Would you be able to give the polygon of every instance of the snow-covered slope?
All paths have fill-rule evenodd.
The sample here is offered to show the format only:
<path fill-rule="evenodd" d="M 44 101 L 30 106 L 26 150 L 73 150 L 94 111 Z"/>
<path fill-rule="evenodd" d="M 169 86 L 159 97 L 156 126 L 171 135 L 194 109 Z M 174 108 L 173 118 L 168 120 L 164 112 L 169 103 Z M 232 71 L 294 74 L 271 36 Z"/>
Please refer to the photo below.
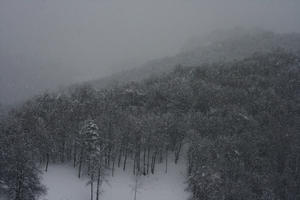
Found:
<path fill-rule="evenodd" d="M 169 163 L 168 172 L 166 175 L 165 170 L 165 164 L 163 163 L 157 165 L 156 173 L 153 175 L 145 176 L 141 176 L 139 183 L 140 183 L 137 195 L 137 200 L 187 200 L 190 194 L 185 191 L 186 186 L 185 183 L 185 174 L 186 170 L 184 161 L 181 161 L 179 164 Z M 40 200 L 48 199 L 47 200 L 90 200 L 90 186 L 86 184 L 88 180 L 84 178 L 80 179 L 77 178 L 77 171 L 69 165 L 51 165 L 48 172 L 44 173 L 42 182 L 45 184 L 48 190 L 48 194 Z M 134 196 L 133 188 L 135 183 L 135 178 L 132 174 L 132 170 L 128 164 L 128 171 L 124 172 L 120 169 L 116 169 L 114 177 L 108 176 L 108 182 L 103 184 L 102 188 L 103 192 L 100 200 L 133 200 Z"/>

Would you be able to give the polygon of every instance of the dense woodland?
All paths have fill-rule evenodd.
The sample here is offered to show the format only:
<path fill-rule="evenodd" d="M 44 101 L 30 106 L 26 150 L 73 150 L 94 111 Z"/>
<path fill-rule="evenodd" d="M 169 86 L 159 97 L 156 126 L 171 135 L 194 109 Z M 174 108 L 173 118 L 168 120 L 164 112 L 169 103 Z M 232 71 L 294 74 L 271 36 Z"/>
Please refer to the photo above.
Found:
<path fill-rule="evenodd" d="M 246 59 L 224 63 L 206 64 L 193 67 L 177 66 L 173 72 L 141 81 L 106 89 L 97 90 L 86 84 L 61 93 L 45 93 L 36 97 L 16 108 L 0 123 L 0 187 L 9 194 L 10 199 L 21 200 L 29 200 L 36 199 L 46 191 L 39 181 L 40 170 L 48 171 L 49 163 L 71 162 L 78 171 L 78 177 L 85 175 L 90 177 L 91 199 L 101 199 L 100 192 L 101 184 L 108 174 L 114 175 L 114 170 L 118 167 L 138 175 L 150 175 L 155 172 L 156 163 L 165 163 L 165 172 L 168 173 L 168 162 L 176 162 L 184 156 L 188 160 L 187 173 L 187 188 L 191 193 L 191 200 L 248 200 L 252 199 L 271 200 L 293 200 L 300 199 L 300 140 L 299 119 L 300 59 L 290 54 L 280 50 L 267 54 L 256 54 Z M 93 185 L 97 186 L 96 197 L 93 197 Z M 133 168 L 128 168 L 129 159 L 134 163 Z M 183 146 L 188 148 L 187 152 L 183 152 Z"/>

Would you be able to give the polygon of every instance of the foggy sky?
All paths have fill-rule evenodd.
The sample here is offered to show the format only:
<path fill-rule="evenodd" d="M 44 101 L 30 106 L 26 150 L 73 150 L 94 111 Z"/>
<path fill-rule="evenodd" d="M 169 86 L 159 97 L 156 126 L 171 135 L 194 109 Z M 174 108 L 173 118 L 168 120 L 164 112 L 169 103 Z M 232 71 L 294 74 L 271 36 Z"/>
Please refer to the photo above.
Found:
<path fill-rule="evenodd" d="M 7 104 L 14 103 L 20 100 L 47 88 L 52 88 L 80 81 L 84 81 L 105 76 L 113 72 L 145 62 L 152 59 L 176 54 L 189 38 L 208 33 L 213 30 L 233 27 L 237 26 L 252 27 L 256 26 L 277 32 L 300 32 L 300 0 L 295 0 L 0 0 L 0 102 Z"/>

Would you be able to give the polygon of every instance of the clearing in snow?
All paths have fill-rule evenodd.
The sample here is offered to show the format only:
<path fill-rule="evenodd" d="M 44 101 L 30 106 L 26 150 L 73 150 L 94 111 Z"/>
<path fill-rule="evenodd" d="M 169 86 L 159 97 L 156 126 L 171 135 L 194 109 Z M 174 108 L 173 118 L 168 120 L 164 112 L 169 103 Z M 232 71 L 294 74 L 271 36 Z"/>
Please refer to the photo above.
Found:
<path fill-rule="evenodd" d="M 169 164 L 168 173 L 165 173 L 165 163 L 157 164 L 155 175 L 144 176 L 140 176 L 138 182 L 137 200 L 185 200 L 189 198 L 189 193 L 185 191 L 186 186 L 185 183 L 186 166 L 184 161 L 182 161 L 177 164 L 170 162 Z M 77 170 L 68 165 L 50 165 L 48 171 L 44 173 L 42 181 L 48 189 L 47 195 L 41 198 L 41 200 L 90 200 L 90 186 L 87 184 L 88 178 L 83 176 L 80 180 L 77 176 Z M 134 191 L 136 179 L 132 172 L 130 165 L 129 164 L 125 173 L 121 168 L 117 168 L 113 177 L 109 174 L 107 177 L 108 182 L 104 182 L 101 188 L 103 193 L 100 197 L 101 200 L 134 200 Z"/>

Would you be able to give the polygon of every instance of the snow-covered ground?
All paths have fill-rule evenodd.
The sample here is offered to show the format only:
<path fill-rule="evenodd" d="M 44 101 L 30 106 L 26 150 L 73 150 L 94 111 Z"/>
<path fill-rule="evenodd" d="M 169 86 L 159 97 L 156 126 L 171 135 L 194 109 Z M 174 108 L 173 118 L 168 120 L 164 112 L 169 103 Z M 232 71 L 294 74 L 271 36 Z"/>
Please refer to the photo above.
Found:
<path fill-rule="evenodd" d="M 137 200 L 187 200 L 190 194 L 185 191 L 186 186 L 185 183 L 185 176 L 186 170 L 184 161 L 182 161 L 176 165 L 172 162 L 169 163 L 168 171 L 167 175 L 165 172 L 165 163 L 158 164 L 154 175 L 142 176 L 139 182 L 141 183 L 137 195 Z M 48 190 L 47 195 L 40 199 L 43 200 L 45 199 L 49 200 L 90 200 L 90 186 L 86 185 L 87 178 L 78 179 L 76 169 L 75 169 L 68 165 L 50 165 L 47 173 L 44 173 L 42 182 L 45 184 Z M 103 192 L 100 200 L 133 200 L 134 196 L 133 187 L 135 182 L 135 178 L 132 174 L 132 167 L 128 164 L 126 173 L 120 169 L 116 169 L 114 177 L 108 176 L 108 183 L 104 183 L 102 187 Z"/>

